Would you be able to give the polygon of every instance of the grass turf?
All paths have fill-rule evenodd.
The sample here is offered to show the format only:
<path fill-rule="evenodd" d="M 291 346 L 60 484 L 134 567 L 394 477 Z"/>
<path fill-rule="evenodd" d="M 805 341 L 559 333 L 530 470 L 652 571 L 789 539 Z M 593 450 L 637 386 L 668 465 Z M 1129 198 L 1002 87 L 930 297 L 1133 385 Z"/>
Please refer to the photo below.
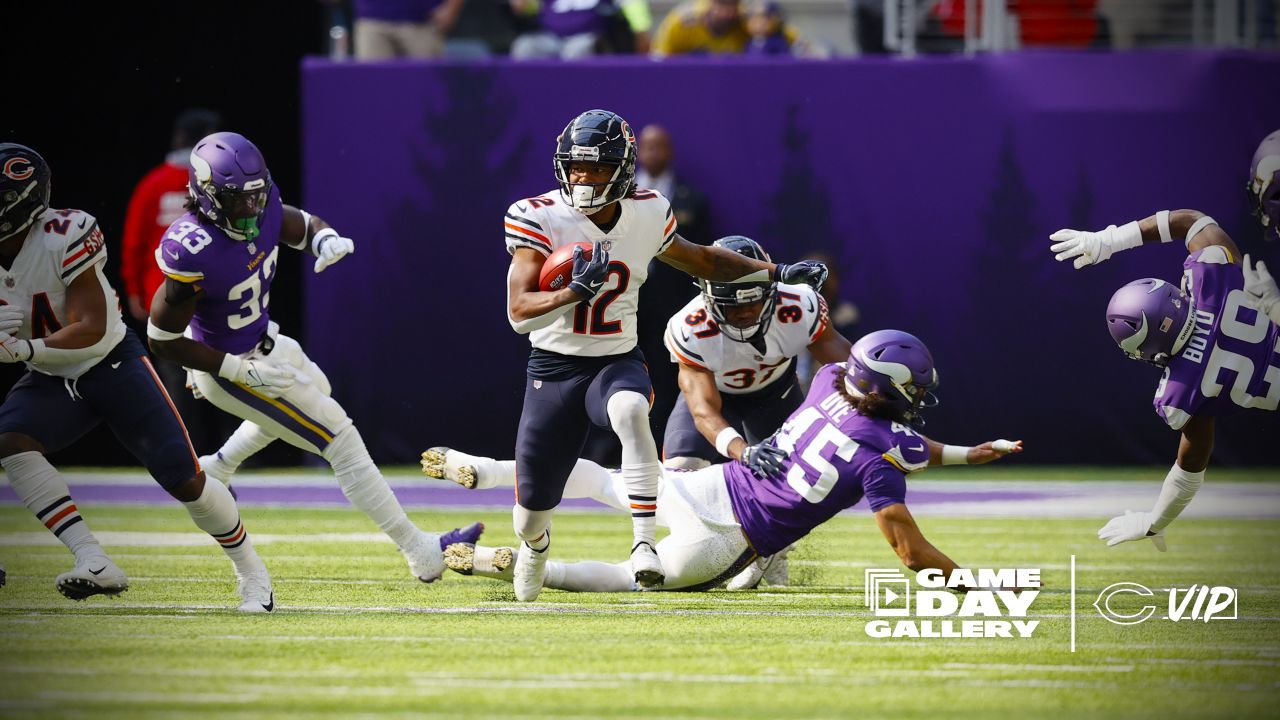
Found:
<path fill-rule="evenodd" d="M 1280 521 L 1180 521 L 1170 536 L 1171 553 L 1159 555 L 1146 542 L 1108 549 L 1093 537 L 1099 521 L 920 519 L 927 537 L 959 562 L 972 567 L 1041 567 L 1046 586 L 1030 612 L 1042 622 L 1032 639 L 873 640 L 864 633 L 863 569 L 899 566 L 867 513 L 841 516 L 814 532 L 792 556 L 792 587 L 754 592 L 581 594 L 547 591 L 534 605 L 517 605 L 509 584 L 451 574 L 429 587 L 412 580 L 394 546 L 363 537 L 303 538 L 317 533 L 373 534 L 374 526 L 353 510 L 250 507 L 243 512 L 252 534 L 280 536 L 258 547 L 273 573 L 279 610 L 271 616 L 239 616 L 229 564 L 211 542 L 197 546 L 108 546 L 114 558 L 131 576 L 132 588 L 122 596 L 73 603 L 56 594 L 52 577 L 72 565 L 61 545 L 7 546 L 3 538 L 43 530 L 24 508 L 0 505 L 0 554 L 10 577 L 0 596 L 0 717 L 582 717 L 690 718 L 989 717 L 995 712 L 1015 717 L 1272 717 L 1280 697 L 1280 571 L 1275 562 Z M 1090 607 L 1100 589 L 1117 581 L 1140 582 L 1157 590 L 1165 586 L 1204 583 L 1238 587 L 1240 620 L 1203 622 L 1155 620 L 1129 627 L 1106 623 Z M 623 559 L 630 527 L 621 513 L 565 513 L 556 520 L 556 559 Z M 86 518 L 96 532 L 195 533 L 177 504 L 157 507 L 87 507 Z M 482 518 L 490 545 L 511 543 L 509 512 L 411 512 L 423 527 L 443 528 Z M 1077 555 L 1078 653 L 1069 653 L 1069 557 Z"/>

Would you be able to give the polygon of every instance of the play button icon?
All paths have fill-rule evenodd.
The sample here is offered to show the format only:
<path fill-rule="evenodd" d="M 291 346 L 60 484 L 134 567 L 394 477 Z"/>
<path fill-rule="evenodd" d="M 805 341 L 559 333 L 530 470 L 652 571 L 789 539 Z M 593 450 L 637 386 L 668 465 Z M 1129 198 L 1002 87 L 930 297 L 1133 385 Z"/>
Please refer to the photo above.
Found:
<path fill-rule="evenodd" d="M 884 599 L 883 604 L 886 605 L 892 604 L 895 600 L 899 598 L 900 596 L 889 588 L 885 587 L 884 590 Z"/>

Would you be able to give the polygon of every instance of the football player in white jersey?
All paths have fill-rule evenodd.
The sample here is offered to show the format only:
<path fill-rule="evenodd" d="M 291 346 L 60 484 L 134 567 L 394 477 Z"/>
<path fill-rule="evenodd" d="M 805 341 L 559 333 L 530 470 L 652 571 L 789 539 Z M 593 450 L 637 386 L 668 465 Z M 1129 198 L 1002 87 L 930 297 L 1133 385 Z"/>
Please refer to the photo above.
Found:
<path fill-rule="evenodd" d="M 517 600 L 535 600 L 545 579 L 551 517 L 586 438 L 589 422 L 616 431 L 623 449 L 621 471 L 627 485 L 634 530 L 631 564 L 637 583 L 648 588 L 662 584 L 664 575 L 653 545 L 660 459 L 647 421 L 651 388 L 643 357 L 636 347 L 636 312 L 638 293 L 654 256 L 697 277 L 720 281 L 779 281 L 820 287 L 827 269 L 819 263 L 780 265 L 754 260 L 725 249 L 693 245 L 679 236 L 669 202 L 656 191 L 635 189 L 636 143 L 631 127 L 616 113 L 593 109 L 573 119 L 558 138 L 553 162 L 559 190 L 511 204 L 504 219 L 506 246 L 512 257 L 508 273 L 508 320 L 518 333 L 529 334 L 533 347 L 517 441 L 517 504 L 513 511 L 515 532 L 531 551 L 522 553 L 515 569 Z M 576 250 L 571 282 L 561 290 L 541 291 L 538 283 L 545 258 L 558 248 L 581 242 L 593 243 L 591 258 Z"/>
<path fill-rule="evenodd" d="M 44 456 L 67 447 L 103 421 L 164 489 L 184 504 L 196 525 L 213 537 L 234 563 L 243 598 L 246 577 L 266 577 L 266 568 L 252 546 L 230 492 L 218 482 L 207 482 L 177 412 L 150 363 L 141 342 L 121 321 L 118 298 L 102 273 L 107 260 L 103 236 L 94 218 L 78 210 L 49 210 L 50 170 L 39 154 L 23 145 L 0 143 L 0 363 L 25 362 L 29 371 L 13 386 L 0 409 L 0 460 L 16 493 L 44 525 L 74 553 L 75 569 L 57 576 L 57 590 L 75 601 L 97 594 L 117 595 L 128 587 L 126 575 L 107 555 L 83 522 L 65 481 Z M 240 609 L 249 613 L 271 610 L 246 599 Z"/>

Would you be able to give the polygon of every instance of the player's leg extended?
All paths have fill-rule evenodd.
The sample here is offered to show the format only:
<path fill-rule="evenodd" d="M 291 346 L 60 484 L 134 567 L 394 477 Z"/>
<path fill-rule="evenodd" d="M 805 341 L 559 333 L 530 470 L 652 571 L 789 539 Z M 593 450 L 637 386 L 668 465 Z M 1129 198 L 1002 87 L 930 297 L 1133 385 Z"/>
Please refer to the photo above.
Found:
<path fill-rule="evenodd" d="M 667 577 L 661 590 L 701 591 L 716 587 L 738 574 L 756 558 L 734 515 L 728 490 L 725 486 L 721 464 L 693 472 L 669 473 L 664 483 L 664 490 L 661 501 L 671 533 L 659 543 L 657 549 Z"/>
<path fill-rule="evenodd" d="M 636 581 L 643 587 L 657 586 L 663 583 L 663 571 L 655 550 L 657 497 L 661 465 L 650 427 L 648 415 L 651 390 L 647 373 L 642 362 L 632 358 L 624 358 L 610 364 L 595 377 L 587 395 L 587 406 L 593 421 L 600 425 L 599 410 L 603 407 L 608 424 L 619 437 L 622 447 L 621 473 L 627 488 L 633 523 L 632 565 L 636 573 Z"/>
<path fill-rule="evenodd" d="M 94 594 L 118 594 L 128 587 L 127 577 L 108 557 L 82 517 L 71 495 L 65 480 L 47 460 L 43 452 L 59 450 L 71 444 L 100 421 L 91 406 L 83 400 L 73 397 L 67 384 L 61 379 L 30 371 L 13 386 L 0 409 L 0 462 L 14 491 L 26 506 L 75 556 L 75 569 L 57 576 L 57 587 L 65 596 L 79 600 Z"/>
<path fill-rule="evenodd" d="M 516 486 L 516 462 L 471 455 L 450 448 L 436 447 L 423 453 L 422 465 L 424 474 L 428 477 L 451 480 L 469 489 L 487 489 Z M 571 471 L 563 492 L 563 498 L 589 498 L 621 510 L 629 509 L 625 492 L 617 492 L 622 486 L 613 472 L 588 459 L 579 458 Z"/>
<path fill-rule="evenodd" d="M 696 470 L 725 460 L 698 430 L 684 395 L 679 394 L 666 423 L 663 446 L 663 465 L 669 468 L 687 470 Z M 726 416 L 731 424 L 737 426 L 732 419 Z"/>
<path fill-rule="evenodd" d="M 207 476 L 220 482 L 228 486 L 240 465 L 251 456 L 264 449 L 276 438 L 265 429 L 251 421 L 245 420 L 214 454 L 199 457 L 199 461 Z"/>
<path fill-rule="evenodd" d="M 588 422 L 583 401 L 589 378 L 575 376 L 564 380 L 528 379 L 517 436 L 516 451 L 516 503 L 513 509 L 513 529 L 524 544 L 515 562 L 514 579 L 517 600 L 524 601 L 536 599 L 542 587 L 549 555 L 551 518 L 562 497 L 565 485 L 585 442 Z"/>
<path fill-rule="evenodd" d="M 124 446 L 144 465 L 155 480 L 186 509 L 194 524 L 213 538 L 232 562 L 237 577 L 241 611 L 254 613 L 271 612 L 274 608 L 274 597 L 269 572 L 255 549 L 230 491 L 219 482 L 204 478 L 184 424 L 147 355 L 130 351 L 128 337 L 115 352 L 80 381 L 81 391 L 99 412 Z"/>

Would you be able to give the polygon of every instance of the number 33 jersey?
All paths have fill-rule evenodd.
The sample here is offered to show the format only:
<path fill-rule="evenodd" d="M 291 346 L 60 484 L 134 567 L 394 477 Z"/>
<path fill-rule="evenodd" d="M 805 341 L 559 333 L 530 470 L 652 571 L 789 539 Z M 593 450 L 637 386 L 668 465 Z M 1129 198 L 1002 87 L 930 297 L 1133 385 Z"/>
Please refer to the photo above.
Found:
<path fill-rule="evenodd" d="M 1226 249 L 1220 246 L 1211 246 L 1189 255 L 1184 264 L 1183 291 L 1193 299 L 1194 332 L 1180 353 L 1169 362 L 1154 398 L 1154 408 L 1172 429 L 1181 429 L 1191 417 L 1228 415 L 1247 409 L 1276 410 L 1280 402 L 1280 328 L 1248 303 L 1241 267 L 1233 263 Z"/>
<path fill-rule="evenodd" d="M 107 319 L 105 332 L 108 343 L 102 355 L 70 365 L 43 367 L 27 362 L 28 367 L 49 375 L 73 379 L 81 376 L 100 361 L 124 337 L 125 327 L 121 318 L 118 298 L 103 274 L 107 256 L 104 239 L 95 218 L 79 210 L 65 209 L 46 209 L 33 222 L 18 254 L 8 270 L 0 269 L 0 302 L 23 309 L 23 324 L 14 336 L 24 339 L 43 339 L 62 329 L 69 321 L 66 306 L 67 288 L 78 278 L 86 273 L 96 277 L 105 295 Z"/>
<path fill-rule="evenodd" d="M 261 234 L 252 241 L 236 240 L 194 212 L 187 212 L 170 226 L 155 253 L 160 268 L 168 278 L 204 291 L 189 326 L 192 338 L 223 352 L 238 355 L 253 349 L 265 334 L 268 323 L 269 290 L 276 271 L 278 248 L 284 208 L 278 191 L 273 185 L 261 223 Z"/>
<path fill-rule="evenodd" d="M 664 341 L 674 361 L 714 373 L 717 389 L 726 394 L 744 394 L 757 391 L 772 384 L 780 378 L 789 376 L 787 372 L 795 357 L 804 352 L 829 324 L 827 305 L 818 293 L 808 286 L 779 284 L 777 288 L 778 297 L 764 340 L 763 351 L 752 344 L 734 341 L 723 334 L 709 314 L 702 296 L 698 295 L 668 321 Z"/>
<path fill-rule="evenodd" d="M 647 278 L 649 262 L 668 248 L 675 238 L 677 225 L 668 200 L 656 191 L 639 189 L 631 197 L 618 201 L 621 214 L 613 228 L 607 234 L 586 216 L 563 203 L 558 191 L 512 203 L 503 221 L 507 251 L 513 254 L 517 248 L 530 248 L 545 256 L 557 249 L 580 242 L 604 242 L 610 257 L 609 270 L 601 290 L 589 301 L 577 303 L 562 311 L 555 323 L 529 333 L 534 348 L 565 355 L 595 357 L 623 354 L 633 349 L 637 341 L 637 313 L 639 289 Z"/>

